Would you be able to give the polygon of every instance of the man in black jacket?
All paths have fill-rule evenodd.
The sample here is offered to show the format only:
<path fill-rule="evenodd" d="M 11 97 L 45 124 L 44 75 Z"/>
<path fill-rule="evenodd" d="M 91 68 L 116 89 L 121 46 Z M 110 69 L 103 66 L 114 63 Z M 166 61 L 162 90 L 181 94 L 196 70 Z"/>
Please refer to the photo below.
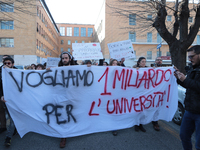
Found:
<path fill-rule="evenodd" d="M 10 123 L 6 133 L 5 146 L 10 146 L 11 144 L 11 139 L 15 131 L 15 126 L 13 121 L 8 111 L 7 109 L 7 111 L 8 115 L 10 119 Z M 14 68 L 14 60 L 10 57 L 6 57 L 3 61 L 4 67 L 10 68 Z M 1 80 L 0 86 L 1 92 L 0 90 L 1 97 L 1 101 L 6 102 L 5 98 L 4 100 L 3 91 L 2 82 Z"/>
<path fill-rule="evenodd" d="M 174 74 L 177 79 L 177 82 L 182 86 L 186 88 L 186 95 L 184 103 L 185 105 L 185 110 L 186 110 L 184 114 L 180 130 L 180 136 L 184 150 L 192 150 L 192 146 L 191 137 L 195 130 L 196 130 L 196 142 L 195 146 L 197 150 L 200 150 L 200 45 L 196 45 L 187 50 L 188 54 L 188 58 L 191 63 L 191 64 L 187 70 L 187 76 L 186 76 L 182 73 L 175 67 L 176 71 L 175 70 Z"/>
<path fill-rule="evenodd" d="M 1 133 L 7 130 L 6 127 L 6 122 L 5 111 L 4 104 L 1 100 L 0 103 L 0 133 Z M 3 55 L 2 62 L 4 62 L 4 59 L 11 56 L 8 55 Z M 1 72 L 3 65 L 0 67 L 0 79 L 1 77 Z M 0 92 L 0 97 L 2 96 Z M 0 87 L 0 91 L 2 90 Z"/>

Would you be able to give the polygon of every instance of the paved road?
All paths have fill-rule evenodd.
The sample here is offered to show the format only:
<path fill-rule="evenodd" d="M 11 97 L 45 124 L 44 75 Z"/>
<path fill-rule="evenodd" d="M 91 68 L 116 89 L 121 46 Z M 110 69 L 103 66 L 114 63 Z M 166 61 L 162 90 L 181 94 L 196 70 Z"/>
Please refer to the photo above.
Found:
<path fill-rule="evenodd" d="M 67 143 L 64 149 L 71 150 L 182 150 L 181 142 L 179 136 L 179 131 L 180 127 L 172 122 L 159 121 L 161 129 L 159 132 L 154 130 L 151 123 L 144 126 L 147 131 L 146 133 L 141 132 L 135 132 L 133 128 L 124 129 L 119 131 L 117 136 L 112 136 L 111 132 L 107 132 L 97 133 L 70 138 L 67 139 Z M 12 144 L 8 149 L 4 145 L 4 139 L 6 134 L 5 132 L 0 135 L 0 150 L 8 150 L 6 149 L 13 150 L 55 150 L 60 149 L 59 146 L 60 139 L 58 138 L 49 137 L 42 135 L 34 133 L 28 133 L 21 139 L 19 135 L 15 135 L 12 139 Z"/>

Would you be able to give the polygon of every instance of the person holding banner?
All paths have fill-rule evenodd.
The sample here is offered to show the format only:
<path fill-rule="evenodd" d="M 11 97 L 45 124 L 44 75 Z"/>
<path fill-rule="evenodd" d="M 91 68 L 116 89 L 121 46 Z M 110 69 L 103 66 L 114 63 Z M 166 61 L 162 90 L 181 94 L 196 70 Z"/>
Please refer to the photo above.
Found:
<path fill-rule="evenodd" d="M 0 103 L 0 133 L 1 133 L 7 130 L 6 127 L 6 122 L 5 111 L 4 104 L 1 100 Z M 4 59 L 7 57 L 11 57 L 8 55 L 4 55 L 2 59 L 2 62 L 4 62 Z M 3 65 L 0 67 L 0 75 L 2 79 L 1 73 Z M 2 96 L 1 94 L 0 96 Z"/>
<path fill-rule="evenodd" d="M 161 57 L 157 57 L 155 60 L 155 66 L 153 67 L 162 67 L 162 58 Z M 158 121 L 152 121 L 153 127 L 156 131 L 160 131 L 160 127 L 159 126 Z"/>
<path fill-rule="evenodd" d="M 62 54 L 60 56 L 60 60 L 58 66 L 60 66 L 58 67 L 65 66 L 75 65 L 73 58 L 73 57 L 70 53 L 65 51 L 66 52 L 62 52 Z M 61 138 L 60 144 L 60 148 L 64 148 L 66 144 L 66 138 Z"/>
<path fill-rule="evenodd" d="M 110 66 L 118 66 L 118 61 L 116 59 L 112 59 L 110 62 Z M 118 132 L 115 130 L 116 131 L 112 131 L 113 136 L 117 136 Z"/>
<path fill-rule="evenodd" d="M 137 62 L 136 67 L 137 69 L 147 67 L 146 64 L 146 58 L 144 57 L 140 57 Z M 142 124 L 138 125 L 135 125 L 134 127 L 136 132 L 137 130 L 137 133 L 140 129 L 142 132 L 146 132 L 146 130 L 143 126 Z"/>
<path fill-rule="evenodd" d="M 179 84 L 185 88 L 186 88 L 186 94 L 184 102 L 185 106 L 185 112 L 182 121 L 180 129 L 180 136 L 184 150 L 193 150 L 192 146 L 191 137 L 195 130 L 195 136 L 196 142 L 195 146 L 197 150 L 200 150 L 200 89 L 200 45 L 196 45 L 187 50 L 188 54 L 188 58 L 191 63 L 191 64 L 184 69 L 187 69 L 187 76 L 186 76 L 182 73 L 175 67 L 173 67 L 177 70 L 173 73 L 177 79 L 178 84 Z"/>
<path fill-rule="evenodd" d="M 11 144 L 11 139 L 15 131 L 15 126 L 13 121 L 8 111 L 7 109 L 7 112 L 10 120 L 10 124 L 7 130 L 5 142 L 5 144 L 4 142 L 5 146 L 10 146 Z M 14 60 L 10 57 L 6 57 L 3 61 L 4 67 L 10 68 L 14 68 Z M 3 87 L 2 88 L 1 93 L 2 97 L 1 95 L 1 102 L 2 100 L 5 104 L 6 101 L 4 100 L 3 91 Z M 2 86 L 2 79 L 1 82 L 0 86 Z"/>

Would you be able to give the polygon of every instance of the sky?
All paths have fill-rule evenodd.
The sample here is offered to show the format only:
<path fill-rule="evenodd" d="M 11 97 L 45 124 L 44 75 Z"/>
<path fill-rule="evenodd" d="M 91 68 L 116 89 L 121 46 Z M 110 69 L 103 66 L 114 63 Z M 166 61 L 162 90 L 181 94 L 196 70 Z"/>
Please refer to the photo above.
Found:
<path fill-rule="evenodd" d="M 87 24 L 95 24 L 100 11 L 102 5 L 104 0 L 45 0 L 48 7 L 56 23 L 68 23 Z"/>

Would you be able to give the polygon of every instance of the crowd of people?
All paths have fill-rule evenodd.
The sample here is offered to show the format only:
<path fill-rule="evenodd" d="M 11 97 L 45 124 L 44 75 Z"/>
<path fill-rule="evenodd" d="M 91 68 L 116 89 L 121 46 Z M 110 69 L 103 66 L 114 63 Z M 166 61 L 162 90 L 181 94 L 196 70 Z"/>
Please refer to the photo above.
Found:
<path fill-rule="evenodd" d="M 191 138 L 192 133 L 196 130 L 196 149 L 200 150 L 200 92 L 200 56 L 199 58 L 200 52 L 200 45 L 197 45 L 188 50 L 188 57 L 191 63 L 187 72 L 187 77 L 182 73 L 175 67 L 175 72 L 174 74 L 179 84 L 186 88 L 186 93 L 185 106 L 186 110 L 181 127 L 181 131 L 180 135 L 184 149 L 188 149 L 188 150 L 192 149 Z M 15 133 L 15 126 L 13 121 L 5 105 L 6 100 L 4 100 L 2 83 L 0 83 L 0 92 L 1 96 L 0 107 L 0 133 L 1 133 L 7 130 L 5 142 L 5 146 L 10 146 L 12 137 Z M 125 67 L 124 63 L 125 59 L 123 57 L 120 61 L 114 59 L 110 59 L 109 65 L 104 59 L 99 60 L 99 63 L 93 63 L 89 60 L 86 60 L 81 63 L 87 65 L 89 68 L 91 65 L 106 66 L 120 66 Z M 57 67 L 66 66 L 78 65 L 76 61 L 74 61 L 73 56 L 67 52 L 63 52 L 60 56 L 60 60 Z M 14 66 L 14 60 L 8 55 L 3 55 L 3 64 L 0 69 L 4 66 L 5 67 L 16 69 Z M 41 70 L 48 69 L 44 63 L 44 65 L 40 64 L 36 65 L 34 64 L 29 65 L 24 69 L 30 70 L 28 69 L 35 70 Z M 140 57 L 137 62 L 138 63 L 132 67 L 137 69 L 146 67 L 146 57 Z M 162 58 L 158 56 L 155 60 L 155 67 L 162 67 Z M 145 133 L 146 131 L 142 124 L 133 126 L 137 132 L 140 130 Z M 152 121 L 153 127 L 156 131 L 161 131 L 159 126 L 158 121 Z M 60 148 L 64 148 L 66 144 L 66 138 L 61 138 L 60 144 Z M 7 112 L 10 120 L 10 123 L 8 127 L 6 127 L 6 121 L 5 112 Z M 117 136 L 117 131 L 112 131 L 113 136 Z"/>

